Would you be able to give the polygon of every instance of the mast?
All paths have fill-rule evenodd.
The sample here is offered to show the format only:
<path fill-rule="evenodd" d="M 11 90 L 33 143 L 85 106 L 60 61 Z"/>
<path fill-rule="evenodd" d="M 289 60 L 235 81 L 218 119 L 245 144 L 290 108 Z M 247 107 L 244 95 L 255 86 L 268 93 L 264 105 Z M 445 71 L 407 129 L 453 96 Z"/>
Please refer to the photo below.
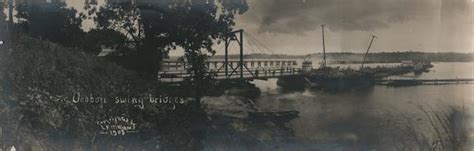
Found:
<path fill-rule="evenodd" d="M 323 50 L 323 67 L 326 67 L 326 61 L 325 46 L 325 40 L 324 29 L 325 25 L 323 24 L 321 25 L 322 29 L 322 36 Z"/>
<path fill-rule="evenodd" d="M 361 69 L 363 69 L 367 56 L 372 45 L 375 38 L 378 38 L 374 35 L 372 35 L 372 38 L 366 52 L 361 66 Z"/>

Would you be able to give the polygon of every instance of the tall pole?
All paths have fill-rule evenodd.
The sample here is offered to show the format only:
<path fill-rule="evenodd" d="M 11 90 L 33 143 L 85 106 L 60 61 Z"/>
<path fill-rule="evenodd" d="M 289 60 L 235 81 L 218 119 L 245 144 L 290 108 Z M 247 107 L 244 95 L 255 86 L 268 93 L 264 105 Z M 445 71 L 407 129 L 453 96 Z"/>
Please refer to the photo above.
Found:
<path fill-rule="evenodd" d="M 322 29 L 322 35 L 323 49 L 323 67 L 326 67 L 326 61 L 325 46 L 325 40 L 324 29 L 325 25 L 323 24 L 321 25 Z"/>
<path fill-rule="evenodd" d="M 240 79 L 243 80 L 243 30 L 240 30 L 240 44 L 239 42 L 240 48 L 240 59 L 239 63 L 240 69 Z"/>
<path fill-rule="evenodd" d="M 361 66 L 361 69 L 363 69 L 367 56 L 372 45 L 374 40 L 376 37 L 375 35 L 372 35 L 372 38 L 369 45 L 365 54 L 364 59 Z"/>
<path fill-rule="evenodd" d="M 228 52 L 229 42 L 229 38 L 227 37 L 225 37 L 225 57 L 224 55 L 225 59 L 224 65 L 225 67 L 225 75 L 227 79 L 228 76 Z"/>

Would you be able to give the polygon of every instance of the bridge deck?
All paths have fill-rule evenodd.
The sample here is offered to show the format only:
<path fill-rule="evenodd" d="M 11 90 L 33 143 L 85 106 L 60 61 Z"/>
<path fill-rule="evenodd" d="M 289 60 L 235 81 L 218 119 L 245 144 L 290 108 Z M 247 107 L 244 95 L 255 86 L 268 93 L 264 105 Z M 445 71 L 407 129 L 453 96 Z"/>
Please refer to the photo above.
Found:
<path fill-rule="evenodd" d="M 302 73 L 302 69 L 298 67 L 297 61 L 293 60 L 283 59 L 265 59 L 255 60 L 249 59 L 242 62 L 242 66 L 240 66 L 240 61 L 232 60 L 228 60 L 227 63 L 223 60 L 211 60 L 207 61 L 206 66 L 208 69 L 208 73 L 215 76 L 215 78 L 219 80 L 228 79 L 245 79 L 243 80 L 261 79 L 276 78 L 285 76 L 298 75 Z M 162 71 L 159 72 L 158 78 L 160 82 L 167 83 L 178 83 L 182 81 L 187 78 L 192 77 L 192 73 L 187 72 L 187 69 L 191 66 L 185 62 L 175 60 L 171 61 L 167 60 L 162 62 Z"/>
<path fill-rule="evenodd" d="M 282 68 L 278 69 L 274 68 L 276 69 L 262 69 L 248 70 L 243 73 L 243 80 L 263 79 L 283 77 L 287 76 L 300 75 L 302 74 L 302 70 L 297 68 Z M 167 83 L 177 83 L 182 82 L 185 78 L 192 77 L 192 74 L 185 71 L 171 71 L 167 72 L 160 72 L 161 74 L 159 76 L 160 82 Z M 215 79 L 219 80 L 230 79 L 230 80 L 235 79 L 240 79 L 240 74 L 236 72 L 230 72 L 226 74 L 223 70 L 218 72 L 213 70 L 208 73 L 215 76 Z"/>

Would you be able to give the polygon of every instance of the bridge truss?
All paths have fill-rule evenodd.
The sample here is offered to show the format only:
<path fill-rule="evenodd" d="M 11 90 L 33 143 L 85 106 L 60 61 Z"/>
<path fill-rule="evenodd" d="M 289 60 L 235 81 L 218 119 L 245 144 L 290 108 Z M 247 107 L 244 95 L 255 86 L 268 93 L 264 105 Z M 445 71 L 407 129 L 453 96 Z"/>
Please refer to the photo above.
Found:
<path fill-rule="evenodd" d="M 237 30 L 230 33 L 224 38 L 224 49 L 225 53 L 223 59 L 212 59 L 207 61 L 207 67 L 209 70 L 209 74 L 215 75 L 215 78 L 219 80 L 229 79 L 234 80 L 234 79 L 247 80 L 259 79 L 276 78 L 284 76 L 296 75 L 301 73 L 301 68 L 298 67 L 298 63 L 296 60 L 286 59 L 261 58 L 255 59 L 244 58 L 244 50 L 253 50 L 251 49 L 244 49 L 244 30 Z M 192 73 L 188 73 L 187 69 L 191 66 L 185 62 L 174 60 L 166 60 L 162 62 L 162 70 L 158 75 L 160 82 L 167 83 L 172 83 L 179 82 L 192 75 Z M 229 57 L 230 46 L 233 42 L 237 43 L 239 47 L 238 59 Z M 261 42 L 257 41 L 260 44 L 267 49 L 270 50 L 268 47 L 264 46 Z M 254 37 L 249 37 L 255 40 L 258 40 Z M 250 41 L 248 41 L 250 46 Z"/>

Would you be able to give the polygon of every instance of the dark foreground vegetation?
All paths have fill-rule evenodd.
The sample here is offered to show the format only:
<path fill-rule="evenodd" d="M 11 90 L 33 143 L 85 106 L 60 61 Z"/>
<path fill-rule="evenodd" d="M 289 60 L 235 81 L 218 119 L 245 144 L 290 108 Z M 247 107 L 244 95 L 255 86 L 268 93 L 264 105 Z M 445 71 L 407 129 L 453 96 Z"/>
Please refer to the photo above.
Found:
<path fill-rule="evenodd" d="M 85 9 L 88 13 L 80 13 L 74 8 L 66 7 L 66 3 L 59 1 L 44 2 L 26 0 L 9 4 L 18 12 L 14 16 L 19 22 L 6 22 L 7 14 L 0 13 L 0 33 L 9 33 L 8 47 L 2 47 L 1 86 L 1 114 L 3 118 L 6 146 L 15 145 L 18 150 L 169 150 L 199 150 L 202 146 L 202 140 L 208 129 L 208 120 L 200 104 L 200 98 L 213 88 L 212 76 L 208 75 L 204 63 L 208 56 L 214 54 L 213 45 L 220 42 L 232 30 L 234 16 L 247 10 L 246 2 L 241 0 L 221 1 L 198 0 L 193 2 L 172 0 L 156 1 L 141 0 L 108 2 L 104 5 L 86 2 Z M 189 70 L 193 75 L 180 87 L 162 86 L 157 82 L 156 77 L 161 60 L 167 57 L 169 51 L 175 51 L 179 47 L 185 54 L 182 58 L 193 65 Z M 103 135 L 99 133 L 100 128 L 97 122 L 116 116 L 131 119 L 138 124 L 134 131 L 124 136 Z M 184 98 L 183 102 L 151 103 L 149 101 L 137 102 L 116 103 L 115 98 L 147 98 L 151 96 L 158 97 L 173 97 Z M 93 20 L 95 25 L 89 30 L 83 30 L 82 23 L 86 20 Z M 97 57 L 104 48 L 114 50 L 104 58 Z M 0 8 L 1 13 L 8 4 L 6 0 Z M 83 102 L 75 102 L 79 94 L 83 97 Z M 8 37 L 2 34 L 2 38 Z"/>
<path fill-rule="evenodd" d="M 175 104 L 174 110 L 170 104 L 152 104 L 145 100 L 143 109 L 130 104 L 115 104 L 113 98 L 118 97 L 146 97 L 150 95 L 157 96 L 165 94 L 166 87 L 162 87 L 156 82 L 142 80 L 137 73 L 123 68 L 100 58 L 94 57 L 77 50 L 63 47 L 53 43 L 39 40 L 26 36 L 18 36 L 12 51 L 7 54 L 6 63 L 2 65 L 2 107 L 6 107 L 6 112 L 1 112 L 9 125 L 3 129 L 10 132 L 8 136 L 10 145 L 14 145 L 20 150 L 38 149 L 53 150 L 69 150 L 72 146 L 79 150 L 117 150 L 121 148 L 131 150 L 146 148 L 156 148 L 157 145 L 168 149 L 179 149 L 194 150 L 200 148 L 200 141 L 206 130 L 206 116 L 195 99 L 189 99 L 183 104 Z M 114 136 L 99 134 L 96 122 L 113 116 L 120 116 L 132 119 L 137 123 L 137 132 L 122 136 Z M 103 104 L 99 103 L 73 103 L 72 98 L 75 93 L 102 97 L 107 98 L 108 102 Z"/>
<path fill-rule="evenodd" d="M 291 131 L 285 127 L 285 123 L 294 118 L 296 114 L 292 113 L 281 121 L 280 113 L 272 112 L 263 112 L 253 107 L 252 100 L 248 99 L 258 97 L 258 92 L 254 93 L 254 86 L 248 84 L 240 85 L 250 90 L 231 90 L 236 84 L 231 82 L 217 83 L 216 87 L 206 84 L 208 91 L 201 91 L 203 95 L 222 96 L 224 89 L 231 89 L 225 92 L 226 95 L 242 95 L 246 97 L 226 97 L 223 102 L 246 100 L 239 104 L 247 107 L 252 114 L 240 108 L 234 111 L 249 114 L 247 117 L 229 116 L 228 113 L 235 114 L 224 109 L 221 113 L 208 112 L 217 109 L 207 107 L 200 102 L 201 97 L 195 97 L 198 92 L 186 83 L 181 86 L 165 86 L 155 81 L 142 78 L 139 74 L 134 71 L 126 69 L 104 58 L 93 56 L 76 49 L 64 47 L 57 44 L 23 35 L 15 37 L 16 42 L 11 52 L 6 51 L 4 57 L 5 61 L 2 65 L 2 93 L 1 98 L 2 110 L 1 115 L 5 119 L 4 126 L 7 146 L 13 145 L 20 150 L 143 150 L 201 150 L 206 148 L 219 146 L 216 142 L 225 141 L 234 142 L 238 139 L 257 146 L 265 144 L 258 140 L 261 134 L 260 129 L 264 128 L 280 139 L 288 140 L 291 135 Z M 97 122 L 116 116 L 125 117 L 133 120 L 137 125 L 136 131 L 122 135 L 115 136 L 101 133 Z M 150 95 L 157 96 L 161 95 L 181 97 L 186 98 L 185 103 L 155 104 L 145 101 L 143 109 L 133 104 L 116 104 L 114 98 L 119 97 L 146 97 Z M 77 93 L 106 98 L 108 103 L 74 103 L 73 96 Z M 207 98 L 207 103 L 212 104 L 217 100 Z M 250 129 L 247 132 L 241 129 Z M 272 137 L 267 141 L 273 141 Z"/>
<path fill-rule="evenodd" d="M 230 114 L 218 112 L 214 114 L 205 111 L 202 102 L 214 103 L 216 98 L 200 101 L 208 95 L 218 96 L 234 86 L 232 82 L 226 83 L 216 83 L 211 76 L 206 74 L 205 60 L 216 51 L 210 47 L 222 40 L 228 32 L 232 31 L 234 15 L 244 13 L 247 9 L 246 0 L 211 1 L 203 0 L 193 0 L 193 5 L 186 1 L 164 0 L 157 1 L 139 0 L 134 2 L 112 3 L 102 6 L 92 4 L 85 6 L 89 14 L 80 14 L 74 9 L 65 7 L 64 3 L 55 3 L 32 6 L 25 3 L 16 3 L 17 17 L 20 21 L 9 25 L 12 37 L 9 41 L 11 48 L 1 47 L 0 56 L 0 114 L 5 146 L 13 145 L 19 150 L 197 150 L 220 145 L 203 141 L 209 138 L 226 142 L 243 142 L 250 148 L 280 139 L 278 143 L 292 139 L 291 129 L 284 129 L 286 122 L 296 117 L 296 113 L 292 111 L 281 112 L 285 118 L 284 122 L 279 121 L 277 113 L 260 111 L 253 106 L 252 99 L 224 96 L 222 102 L 227 101 L 249 108 L 253 114 L 247 114 L 244 120 L 239 116 L 230 116 L 242 110 L 231 110 Z M 375 120 L 372 118 L 366 119 L 361 127 L 380 128 L 381 133 L 374 134 L 376 139 L 370 140 L 370 144 L 388 146 L 397 150 L 461 150 L 466 138 L 462 120 L 466 117 L 463 110 L 451 109 L 440 112 L 424 108 L 420 108 L 429 120 L 433 133 L 423 133 L 409 118 L 396 121 Z M 182 58 L 194 65 L 188 71 L 196 74 L 180 86 L 165 86 L 158 83 L 154 77 L 159 69 L 160 61 L 177 48 L 182 48 L 185 54 Z M 432 61 L 472 61 L 472 55 L 446 54 L 428 54 L 410 52 L 406 53 L 383 53 L 369 56 L 369 61 L 427 60 Z M 97 122 L 109 119 L 111 117 L 122 117 L 133 120 L 137 127 L 125 135 L 114 136 L 101 133 Z M 151 96 L 162 96 L 186 98 L 181 102 L 153 103 L 148 101 L 120 103 L 115 103 L 115 98 L 146 98 Z M 227 91 L 227 95 L 246 94 L 248 98 L 259 97 L 259 91 L 253 91 L 255 85 L 243 84 L 248 90 L 239 90 Z M 83 30 L 81 26 L 84 19 L 91 19 L 95 21 L 95 27 L 88 31 Z M 95 101 L 75 102 L 76 94 L 99 99 Z M 97 56 L 104 47 L 116 50 L 106 57 L 101 58 Z M 5 16 L 0 14 L 0 33 L 5 33 Z M 259 135 L 263 130 L 276 132 L 278 137 Z M 364 143 L 356 142 L 350 147 L 367 149 Z M 343 57 L 333 57 L 329 59 L 350 60 Z M 383 134 L 391 131 L 401 131 L 402 133 Z M 378 138 L 388 138 L 380 142 Z M 317 145 L 318 141 L 309 143 Z"/>

